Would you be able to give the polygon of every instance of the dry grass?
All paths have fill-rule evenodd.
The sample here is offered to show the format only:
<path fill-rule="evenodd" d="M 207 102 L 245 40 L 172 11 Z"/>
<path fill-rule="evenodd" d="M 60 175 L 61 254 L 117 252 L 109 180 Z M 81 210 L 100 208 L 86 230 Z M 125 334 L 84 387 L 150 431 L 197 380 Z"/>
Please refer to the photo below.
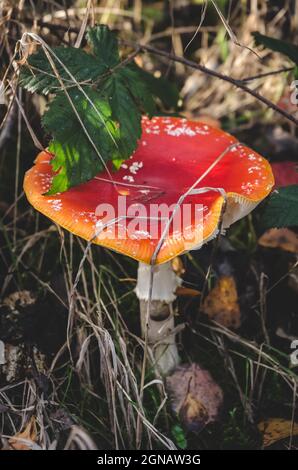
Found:
<path fill-rule="evenodd" d="M 140 386 L 143 364 L 142 355 L 145 345 L 138 335 L 137 305 L 134 299 L 135 266 L 124 258 L 91 246 L 55 228 L 28 207 L 21 188 L 24 169 L 33 158 L 34 151 L 26 127 L 27 123 L 36 147 L 42 135 L 32 122 L 31 115 L 42 113 L 45 104 L 42 98 L 30 102 L 17 88 L 17 69 L 14 64 L 16 42 L 28 31 L 40 37 L 50 46 L 80 42 L 87 24 L 106 23 L 120 31 L 122 39 L 170 48 L 178 55 L 185 55 L 211 68 L 240 80 L 264 74 L 292 65 L 281 56 L 263 51 L 254 52 L 251 32 L 257 30 L 270 34 L 283 31 L 289 16 L 286 8 L 271 12 L 267 2 L 252 2 L 248 13 L 240 1 L 227 18 L 217 17 L 213 25 L 205 26 L 204 16 L 193 17 L 193 25 L 182 23 L 172 1 L 169 10 L 170 24 L 155 30 L 157 20 L 141 1 L 130 2 L 123 0 L 98 2 L 94 0 L 63 8 L 54 2 L 2 2 L 3 13 L 0 29 L 2 64 L 1 78 L 5 85 L 8 107 L 1 126 L 0 149 L 0 168 L 7 166 L 5 173 L 11 193 L 3 200 L 0 257 L 3 264 L 0 303 L 9 293 L 26 288 L 45 298 L 51 295 L 67 317 L 67 336 L 54 355 L 49 355 L 41 371 L 35 362 L 24 379 L 3 385 L 0 392 L 2 446 L 7 447 L 9 438 L 24 428 L 31 416 L 35 416 L 38 433 L 36 448 L 49 449 L 137 448 L 176 448 L 170 433 L 177 420 L 169 411 L 167 396 L 162 380 L 153 374 L 151 356 L 146 369 L 144 392 Z M 244 416 L 251 425 L 255 425 L 257 410 L 267 392 L 265 385 L 268 375 L 272 374 L 283 381 L 293 398 L 289 405 L 293 421 L 297 391 L 297 375 L 285 365 L 281 354 L 270 347 L 267 340 L 258 342 L 246 338 L 218 325 L 189 323 L 187 327 L 192 334 L 210 345 L 218 363 L 226 370 Z M 144 54 L 139 59 L 148 70 L 175 75 L 177 82 L 182 85 L 183 113 L 190 118 L 206 115 L 223 120 L 231 132 L 249 130 L 262 118 L 263 123 L 285 123 L 282 117 L 274 114 L 251 96 L 227 83 L 163 59 Z M 288 85 L 287 73 L 279 73 L 249 81 L 249 86 L 276 103 Z M 260 279 L 260 298 L 256 310 L 262 316 L 266 302 L 266 293 Z M 59 270 L 64 288 L 59 292 L 52 281 Z M 17 131 L 12 148 L 14 153 L 7 155 L 12 129 Z M 153 2 L 158 15 L 166 8 L 163 2 Z M 290 18 L 293 40 L 297 19 L 297 13 Z M 245 377 L 239 377 L 239 360 L 245 369 Z M 26 352 L 32 355 L 32 344 Z M 7 165 L 7 158 L 15 160 Z M 29 49 L 36 47 L 34 40 Z M 196 273 L 200 277 L 200 265 Z M 22 163 L 25 154 L 27 163 Z"/>

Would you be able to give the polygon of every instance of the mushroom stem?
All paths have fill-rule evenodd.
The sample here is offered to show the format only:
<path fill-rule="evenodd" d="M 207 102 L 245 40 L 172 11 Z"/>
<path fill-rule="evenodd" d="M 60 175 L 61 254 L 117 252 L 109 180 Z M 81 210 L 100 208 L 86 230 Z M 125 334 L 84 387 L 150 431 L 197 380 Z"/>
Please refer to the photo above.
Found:
<path fill-rule="evenodd" d="M 176 368 L 180 361 L 175 338 L 174 327 L 175 329 L 173 303 L 176 297 L 175 292 L 177 287 L 181 284 L 181 280 L 174 272 L 170 261 L 161 265 L 154 266 L 152 292 L 149 314 L 147 319 L 150 287 L 151 271 L 151 266 L 143 263 L 139 263 L 136 293 L 140 301 L 140 310 L 142 334 L 145 338 L 147 328 L 147 334 L 148 346 L 152 348 L 153 353 L 155 360 L 155 366 L 158 372 L 164 376 L 169 374 L 172 370 Z"/>

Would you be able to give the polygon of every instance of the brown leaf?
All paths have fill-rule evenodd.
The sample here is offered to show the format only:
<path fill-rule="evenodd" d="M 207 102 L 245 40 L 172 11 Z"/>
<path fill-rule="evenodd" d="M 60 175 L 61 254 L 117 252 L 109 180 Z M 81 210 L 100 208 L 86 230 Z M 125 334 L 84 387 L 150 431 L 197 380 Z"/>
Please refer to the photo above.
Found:
<path fill-rule="evenodd" d="M 204 428 L 208 423 L 216 421 L 218 419 L 223 400 L 223 394 L 221 388 L 216 384 L 207 370 L 201 369 L 199 365 L 195 364 L 188 365 L 186 364 L 178 367 L 172 375 L 166 378 L 166 384 L 169 394 L 174 412 L 177 413 L 185 427 L 189 430 L 198 432 Z"/>
<path fill-rule="evenodd" d="M 270 418 L 266 420 L 259 423 L 258 426 L 259 431 L 263 434 L 263 443 L 264 447 L 268 447 L 278 441 L 289 437 L 292 435 L 298 435 L 298 423 L 294 423 L 290 420 L 286 420 L 281 418 Z"/>
<path fill-rule="evenodd" d="M 230 276 L 221 276 L 215 286 L 209 293 L 204 301 L 202 311 L 212 320 L 214 320 L 226 327 L 238 328 L 240 325 L 240 310 L 238 302 L 238 297 L 235 280 Z"/>
<path fill-rule="evenodd" d="M 179 417 L 181 421 L 188 430 L 193 431 L 199 432 L 205 427 L 209 420 L 208 412 L 205 406 L 195 397 L 190 393 L 188 393 L 185 399 L 180 408 L 179 413 Z"/>
<path fill-rule="evenodd" d="M 13 310 L 14 309 L 19 305 L 23 307 L 30 305 L 35 303 L 35 299 L 30 291 L 26 290 L 22 290 L 24 291 L 17 291 L 13 293 L 12 293 L 4 299 L 3 304 L 9 307 Z"/>
<path fill-rule="evenodd" d="M 268 230 L 262 235 L 258 241 L 259 245 L 264 247 L 275 248 L 279 248 L 285 251 L 288 251 L 294 253 L 298 253 L 298 237 L 296 233 L 291 230 L 287 228 L 273 228 Z"/>
<path fill-rule="evenodd" d="M 27 42 L 26 46 L 23 46 L 22 49 L 22 57 L 18 60 L 16 61 L 19 66 L 24 66 L 22 65 L 26 64 L 28 57 L 34 53 L 35 51 L 36 53 L 37 46 L 35 42 L 31 42 L 29 45 Z"/>
<path fill-rule="evenodd" d="M 200 295 L 200 291 L 196 290 L 197 289 L 187 288 L 182 286 L 178 286 L 175 292 L 175 294 L 178 296 L 182 296 L 195 297 Z"/>
<path fill-rule="evenodd" d="M 14 450 L 31 450 L 30 441 L 32 444 L 36 443 L 37 437 L 36 421 L 34 416 L 33 416 L 28 423 L 25 428 L 22 432 L 18 433 L 13 437 L 9 439 L 9 443 L 13 451 Z M 24 442 L 24 440 L 29 441 L 28 443 Z"/>

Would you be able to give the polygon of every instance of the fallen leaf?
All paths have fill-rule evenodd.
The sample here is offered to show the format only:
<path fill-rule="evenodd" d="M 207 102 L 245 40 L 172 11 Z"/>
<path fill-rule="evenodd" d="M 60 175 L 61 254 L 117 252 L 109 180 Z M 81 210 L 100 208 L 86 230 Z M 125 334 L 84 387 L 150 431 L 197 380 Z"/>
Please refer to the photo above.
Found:
<path fill-rule="evenodd" d="M 30 291 L 26 290 L 22 290 L 24 291 L 17 291 L 13 293 L 12 293 L 4 299 L 3 304 L 11 308 L 12 309 L 14 309 L 19 305 L 23 307 L 30 305 L 35 303 L 35 299 Z"/>
<path fill-rule="evenodd" d="M 292 161 L 286 161 L 273 163 L 271 165 L 275 180 L 275 187 L 281 187 L 296 184 L 298 184 L 298 180 L 297 163 Z"/>
<path fill-rule="evenodd" d="M 203 303 L 202 311 L 212 320 L 214 320 L 226 327 L 238 328 L 240 325 L 240 310 L 238 302 L 238 297 L 236 285 L 234 278 L 231 276 L 221 276 L 218 280 L 215 286 L 209 293 Z"/>
<path fill-rule="evenodd" d="M 278 441 L 284 439 L 293 435 L 298 435 L 298 423 L 294 423 L 290 420 L 286 420 L 281 418 L 270 418 L 263 421 L 258 424 L 258 429 L 263 435 L 263 443 L 264 447 L 268 447 Z"/>
<path fill-rule="evenodd" d="M 200 291 L 196 290 L 197 289 L 187 288 L 182 286 L 178 286 L 175 292 L 176 295 L 178 296 L 182 296 L 195 297 L 200 295 Z"/>
<path fill-rule="evenodd" d="M 199 365 L 193 363 L 190 365 L 182 365 L 177 368 L 172 375 L 166 378 L 166 386 L 170 397 L 173 410 L 180 418 L 181 422 L 187 430 L 198 432 L 204 428 L 208 423 L 217 421 L 223 401 L 223 394 L 221 388 L 216 384 L 207 370 L 201 369 Z"/>
<path fill-rule="evenodd" d="M 205 427 L 209 420 L 208 412 L 204 405 L 195 397 L 190 393 L 188 393 L 185 399 L 180 408 L 179 413 L 179 417 L 181 421 L 185 426 L 188 430 L 198 432 L 202 430 Z"/>
<path fill-rule="evenodd" d="M 268 230 L 260 237 L 258 241 L 259 245 L 264 247 L 275 248 L 279 248 L 285 251 L 288 251 L 294 253 L 298 253 L 298 235 L 293 231 L 287 228 L 273 228 Z"/>
<path fill-rule="evenodd" d="M 26 41 L 26 45 L 22 47 L 22 55 L 21 59 L 17 60 L 17 64 L 20 66 L 26 64 L 28 57 L 35 52 L 37 47 L 36 42 L 31 42 L 29 45 Z"/>
<path fill-rule="evenodd" d="M 23 431 L 17 434 L 11 438 L 8 441 L 12 450 L 31 450 L 33 445 L 36 443 L 37 437 L 36 421 L 34 416 L 33 415 Z"/>

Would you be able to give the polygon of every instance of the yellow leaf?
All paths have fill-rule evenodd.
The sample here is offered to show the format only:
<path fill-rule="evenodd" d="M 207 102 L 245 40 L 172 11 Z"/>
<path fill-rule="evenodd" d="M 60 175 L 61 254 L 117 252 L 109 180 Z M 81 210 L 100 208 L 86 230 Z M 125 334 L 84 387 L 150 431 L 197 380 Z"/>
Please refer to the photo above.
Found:
<path fill-rule="evenodd" d="M 25 428 L 22 432 L 18 433 L 13 437 L 9 439 L 9 443 L 12 449 L 15 450 L 31 450 L 30 442 L 35 443 L 37 439 L 37 433 L 35 417 L 33 416 L 28 423 Z M 24 442 L 24 440 L 29 441 L 28 443 Z"/>
<path fill-rule="evenodd" d="M 190 393 L 188 393 L 179 411 L 179 416 L 182 422 L 188 430 L 190 430 L 198 432 L 205 427 L 209 420 L 208 412 L 204 404 L 195 397 Z"/>
<path fill-rule="evenodd" d="M 298 423 L 292 423 L 292 421 L 279 418 L 270 418 L 266 420 L 259 423 L 258 426 L 259 431 L 263 434 L 263 443 L 264 447 L 268 447 L 278 441 L 286 438 L 292 435 L 298 435 Z"/>
<path fill-rule="evenodd" d="M 185 428 L 194 432 L 199 432 L 209 423 L 216 422 L 219 418 L 223 402 L 223 393 L 220 387 L 213 379 L 207 370 L 202 369 L 197 363 L 179 365 L 172 374 L 166 378 L 166 387 L 169 394 L 171 406 L 174 412 L 179 415 L 181 421 Z"/>
<path fill-rule="evenodd" d="M 262 235 L 258 241 L 259 245 L 266 247 L 273 248 L 277 248 L 294 253 L 298 253 L 298 237 L 296 233 L 291 230 L 287 228 L 273 228 L 268 230 Z"/>
<path fill-rule="evenodd" d="M 204 301 L 202 311 L 212 320 L 214 320 L 226 327 L 238 328 L 240 325 L 240 310 L 238 302 L 238 297 L 235 280 L 230 276 L 221 276 L 215 286 L 209 293 Z"/>

